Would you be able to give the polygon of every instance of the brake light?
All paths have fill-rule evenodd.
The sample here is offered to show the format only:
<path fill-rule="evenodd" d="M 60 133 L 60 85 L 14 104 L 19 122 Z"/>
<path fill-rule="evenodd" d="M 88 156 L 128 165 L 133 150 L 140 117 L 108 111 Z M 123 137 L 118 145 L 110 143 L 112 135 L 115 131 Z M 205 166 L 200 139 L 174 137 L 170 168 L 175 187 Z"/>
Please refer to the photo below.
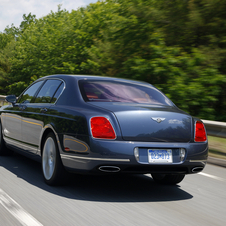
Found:
<path fill-rule="evenodd" d="M 116 136 L 113 128 L 111 124 L 107 118 L 103 117 L 94 117 L 90 120 L 92 136 L 95 138 L 102 139 L 116 139 Z"/>
<path fill-rule="evenodd" d="M 195 142 L 203 142 L 207 140 L 205 128 L 203 123 L 199 121 L 197 121 L 195 127 Z"/>

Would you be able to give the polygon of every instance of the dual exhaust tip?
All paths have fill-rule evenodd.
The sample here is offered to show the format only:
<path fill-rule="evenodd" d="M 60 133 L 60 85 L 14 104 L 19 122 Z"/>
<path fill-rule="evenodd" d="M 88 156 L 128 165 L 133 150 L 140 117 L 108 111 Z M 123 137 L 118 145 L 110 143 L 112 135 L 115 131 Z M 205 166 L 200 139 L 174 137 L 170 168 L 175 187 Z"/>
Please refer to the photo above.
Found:
<path fill-rule="evenodd" d="M 98 169 L 103 172 L 111 173 L 115 173 L 120 171 L 121 169 L 119 167 L 115 166 L 100 166 Z"/>
<path fill-rule="evenodd" d="M 204 167 L 194 167 L 194 169 L 193 167 L 191 171 L 194 173 L 197 173 L 202 171 Z"/>

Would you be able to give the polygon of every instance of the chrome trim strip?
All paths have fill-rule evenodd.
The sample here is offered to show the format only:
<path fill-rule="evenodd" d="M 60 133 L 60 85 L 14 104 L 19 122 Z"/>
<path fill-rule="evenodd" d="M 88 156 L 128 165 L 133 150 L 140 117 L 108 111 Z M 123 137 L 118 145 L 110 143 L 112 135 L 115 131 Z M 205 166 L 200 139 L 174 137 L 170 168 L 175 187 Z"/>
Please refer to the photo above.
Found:
<path fill-rule="evenodd" d="M 208 160 L 189 160 L 189 162 L 206 162 Z"/>
<path fill-rule="evenodd" d="M 71 156 L 62 154 L 60 155 L 64 158 L 74 158 L 78 159 L 91 160 L 106 161 L 115 161 L 126 162 L 130 162 L 130 159 L 114 159 L 100 158 L 85 157 L 78 156 L 74 156 L 70 155 Z"/>
<path fill-rule="evenodd" d="M 79 159 L 75 161 L 82 163 L 86 163 L 86 161 L 81 159 L 82 160 Z M 63 157 L 62 160 L 72 160 L 72 158 L 68 157 Z"/>
<path fill-rule="evenodd" d="M 14 141 L 8 138 L 4 137 L 4 139 L 8 141 L 9 144 L 12 143 L 19 146 L 19 147 L 23 147 L 31 149 L 37 151 L 38 149 L 39 148 L 34 148 L 34 147 L 22 144 L 19 142 Z"/>

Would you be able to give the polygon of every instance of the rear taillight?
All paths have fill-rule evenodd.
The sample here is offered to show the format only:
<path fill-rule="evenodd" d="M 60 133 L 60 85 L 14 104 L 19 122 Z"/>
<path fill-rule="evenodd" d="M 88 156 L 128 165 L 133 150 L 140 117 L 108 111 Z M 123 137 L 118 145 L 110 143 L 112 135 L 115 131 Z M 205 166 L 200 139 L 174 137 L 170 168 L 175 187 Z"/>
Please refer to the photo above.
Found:
<path fill-rule="evenodd" d="M 207 140 L 207 138 L 205 128 L 203 123 L 199 121 L 197 121 L 195 125 L 195 142 L 203 142 Z"/>
<path fill-rule="evenodd" d="M 90 121 L 92 135 L 94 138 L 103 139 L 116 139 L 116 136 L 113 128 L 111 124 L 107 118 L 103 117 L 92 117 Z"/>

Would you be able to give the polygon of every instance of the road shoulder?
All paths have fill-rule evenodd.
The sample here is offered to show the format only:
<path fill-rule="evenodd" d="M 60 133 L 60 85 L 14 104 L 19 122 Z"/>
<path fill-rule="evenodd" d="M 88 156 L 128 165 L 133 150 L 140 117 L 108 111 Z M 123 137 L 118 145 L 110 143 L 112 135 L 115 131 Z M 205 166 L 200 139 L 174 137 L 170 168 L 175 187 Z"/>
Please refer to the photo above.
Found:
<path fill-rule="evenodd" d="M 209 156 L 207 162 L 207 163 L 219 166 L 224 167 L 226 167 L 226 160 L 212 157 Z"/>

